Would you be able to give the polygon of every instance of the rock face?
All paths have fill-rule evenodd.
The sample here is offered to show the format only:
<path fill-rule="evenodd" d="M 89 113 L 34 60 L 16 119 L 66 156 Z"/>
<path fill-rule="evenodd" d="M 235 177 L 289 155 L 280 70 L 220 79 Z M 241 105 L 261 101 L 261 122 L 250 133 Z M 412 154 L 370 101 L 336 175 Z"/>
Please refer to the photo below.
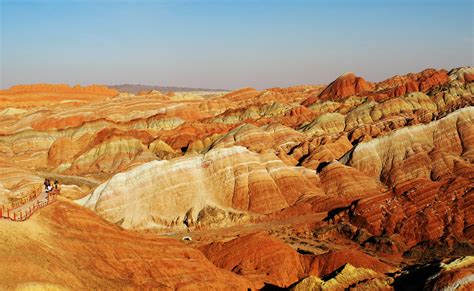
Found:
<path fill-rule="evenodd" d="M 384 273 L 391 272 L 396 269 L 360 251 L 354 250 L 332 251 L 319 255 L 300 254 L 282 241 L 265 233 L 254 233 L 249 235 L 242 236 L 226 242 L 212 243 L 199 247 L 209 260 L 219 267 L 231 271 L 252 281 L 257 286 L 271 285 L 283 287 L 295 286 L 301 288 L 316 284 L 322 284 L 319 288 L 331 290 L 335 288 L 346 288 L 359 282 L 366 281 L 365 286 L 389 285 L 385 280 L 391 281 L 384 277 Z M 297 282 L 308 276 L 315 279 L 307 279 Z M 334 277 L 325 281 L 318 278 L 327 278 Z"/>
<path fill-rule="evenodd" d="M 0 276 L 0 288 L 5 289 L 19 288 L 36 289 L 121 289 L 125 288 L 174 290 L 179 289 L 192 290 L 198 289 L 245 290 L 253 287 L 251 282 L 230 272 L 217 268 L 205 258 L 203 254 L 196 250 L 172 239 L 160 238 L 126 232 L 118 227 L 99 219 L 91 212 L 71 203 L 61 200 L 41 210 L 27 221 L 20 223 L 13 223 L 6 220 L 0 220 L 2 237 L 9 238 L 0 245 L 0 257 L 2 266 L 9 266 L 2 269 Z"/>
<path fill-rule="evenodd" d="M 70 94 L 79 94 L 104 95 L 113 96 L 118 94 L 118 91 L 109 88 L 105 86 L 97 85 L 92 85 L 83 87 L 79 85 L 72 87 L 65 84 L 36 84 L 32 85 L 17 85 L 13 86 L 6 90 L 1 90 L 0 93 L 7 95 L 8 94 L 14 95 L 14 94 L 37 93 L 47 93 Z"/>
<path fill-rule="evenodd" d="M 364 269 L 375 270 L 380 273 L 386 273 L 394 270 L 394 268 L 362 252 L 354 250 L 348 250 L 344 251 L 330 251 L 321 255 L 313 257 L 310 264 L 307 268 L 310 271 L 307 273 L 320 277 L 324 277 L 342 268 L 346 268 L 346 263 L 349 263 L 349 269 L 355 267 Z"/>
<path fill-rule="evenodd" d="M 250 124 L 246 124 L 238 127 L 232 130 L 225 135 L 218 139 L 212 144 L 211 148 L 219 148 L 237 146 L 243 146 L 254 152 L 263 152 L 268 149 L 279 148 L 283 148 L 288 149 L 295 145 L 296 145 L 305 140 L 305 135 L 297 131 L 285 126 L 277 124 L 272 124 L 259 127 Z"/>
<path fill-rule="evenodd" d="M 119 92 L 106 86 L 96 85 L 87 86 L 83 87 L 79 85 L 72 87 L 65 84 L 36 84 L 32 85 L 17 85 L 5 90 L 0 90 L 0 108 L 17 107 L 26 107 L 47 106 L 51 105 L 51 102 L 78 103 L 92 102 L 105 99 L 119 94 Z"/>
<path fill-rule="evenodd" d="M 169 161 L 156 161 L 144 164 L 128 172 L 119 174 L 97 188 L 91 195 L 80 202 L 86 207 L 94 210 L 111 222 L 117 223 L 126 228 L 147 228 L 171 226 L 184 227 L 191 221 L 199 224 L 207 206 L 237 213 L 258 213 L 263 214 L 278 211 L 293 204 L 304 194 L 310 195 L 318 191 L 316 185 L 317 179 L 315 173 L 307 169 L 288 166 L 272 154 L 255 154 L 242 147 L 233 147 L 213 150 L 204 155 L 185 157 Z"/>
<path fill-rule="evenodd" d="M 213 243 L 200 248 L 201 251 L 217 266 L 243 276 L 252 281 L 258 286 L 263 287 L 264 283 L 270 284 L 283 287 L 287 287 L 303 276 L 304 271 L 299 254 L 289 246 L 277 239 L 262 233 L 256 233 L 223 243 Z"/>
<path fill-rule="evenodd" d="M 424 178 L 436 180 L 453 173 L 454 160 L 472 162 L 474 158 L 471 142 L 474 134 L 474 108 L 469 107 L 460 110 L 443 119 L 424 125 L 404 128 L 386 136 L 357 146 L 352 155 L 349 165 L 394 187 L 416 178 Z M 437 163 L 438 158 L 443 160 Z"/>
<path fill-rule="evenodd" d="M 455 238 L 461 239 L 466 237 L 472 239 L 473 212 L 472 205 L 472 181 L 474 177 L 474 169 L 472 162 L 471 140 L 474 133 L 474 108 L 466 108 L 430 124 L 403 129 L 385 137 L 358 146 L 354 151 L 349 164 L 370 176 L 376 177 L 394 189 L 393 193 L 360 201 L 355 211 L 353 220 L 359 225 L 376 234 L 384 233 L 390 235 L 396 233 L 402 235 L 408 245 L 412 246 L 422 241 L 441 239 L 445 242 L 452 244 Z"/>
<path fill-rule="evenodd" d="M 396 76 L 378 83 L 370 83 L 350 72 L 342 75 L 330 84 L 320 93 L 318 97 L 312 96 L 306 100 L 303 104 L 307 106 L 314 104 L 318 100 L 342 101 L 349 96 L 367 96 L 373 99 L 383 101 L 392 98 L 398 97 L 415 92 L 421 92 L 426 93 L 432 89 L 449 83 L 452 79 L 446 70 L 427 69 L 418 73 L 412 73 L 402 76 Z M 470 77 L 473 73 L 469 71 L 462 75 L 459 81 L 464 82 L 472 82 Z M 453 71 L 449 73 L 453 74 Z"/>
<path fill-rule="evenodd" d="M 448 72 L 444 70 L 427 69 L 419 73 L 414 74 L 410 74 L 403 76 L 397 76 L 386 80 L 376 84 L 376 89 L 377 93 L 389 96 L 390 97 L 395 97 L 402 96 L 408 93 L 415 92 L 427 92 L 432 88 L 436 86 L 446 84 L 449 80 Z"/>
<path fill-rule="evenodd" d="M 257 152 L 271 150 L 287 163 L 316 169 L 321 162 L 328 162 L 329 154 L 323 159 L 315 157 L 315 151 L 321 151 L 320 146 L 324 146 L 336 160 L 348 145 L 329 144 L 345 135 L 350 143 L 362 142 L 382 136 L 395 129 L 420 123 L 427 123 L 459 108 L 471 105 L 474 86 L 469 76 L 474 73 L 473 68 L 459 68 L 449 72 L 425 71 L 378 84 L 375 89 L 358 90 L 367 87 L 355 84 L 353 95 L 341 97 L 316 99 L 308 103 L 303 101 L 340 87 L 336 83 L 352 84 L 350 73 L 321 92 L 324 86 L 301 86 L 263 90 L 243 89 L 220 96 L 188 100 L 173 99 L 158 92 L 136 96 L 123 93 L 115 96 L 107 88 L 54 86 L 27 86 L 1 93 L 8 99 L 0 117 L 0 147 L 5 154 L 0 159 L 7 156 L 22 168 L 47 168 L 56 172 L 77 175 L 110 175 L 151 160 L 153 156 L 163 159 L 175 158 L 188 152 L 205 153 L 215 147 L 226 147 L 241 145 Z M 411 78 L 418 80 L 433 78 L 444 81 L 431 82 L 428 89 L 396 97 L 384 96 L 381 92 L 402 83 Z M 151 145 L 154 141 L 161 141 L 160 146 L 167 150 L 163 151 Z M 91 148 L 91 142 L 98 139 L 104 144 L 94 143 L 95 148 Z M 140 132 L 148 137 L 139 136 L 132 132 Z M 107 157 L 108 150 L 117 153 Z M 435 77 L 438 73 L 449 79 Z M 47 105 L 54 103 L 54 108 Z M 100 136 L 108 131 L 105 137 Z"/>
<path fill-rule="evenodd" d="M 337 271 L 331 279 L 323 280 L 314 276 L 310 276 L 302 280 L 290 289 L 295 291 L 312 290 L 344 290 L 349 288 L 366 289 L 390 289 L 389 284 L 392 282 L 388 279 L 384 279 L 382 274 L 376 272 L 371 269 L 363 268 L 355 268 L 350 264 L 346 264 Z"/>
<path fill-rule="evenodd" d="M 364 289 L 398 288 L 411 278 L 423 278 L 416 287 L 469 286 L 471 266 L 448 269 L 442 267 L 474 252 L 473 182 L 474 178 L 474 67 L 460 67 L 449 71 L 429 69 L 372 83 L 351 73 L 342 75 L 329 85 L 309 85 L 261 90 L 245 88 L 231 92 L 169 92 L 165 94 L 152 89 L 135 94 L 120 92 L 103 86 L 23 85 L 0 91 L 0 205 L 7 205 L 42 189 L 43 178 L 58 179 L 63 187 L 62 198 L 75 200 L 80 206 L 61 201 L 33 216 L 31 228 L 16 229 L 2 222 L 1 232 L 16 238 L 0 248 L 4 257 L 15 268 L 0 276 L 0 289 L 12 289 L 27 281 L 24 288 L 69 287 L 73 289 L 118 289 L 118 285 L 141 289 L 238 289 L 271 287 L 329 289 L 357 288 Z M 163 240 L 156 238 L 164 235 L 186 241 L 187 247 L 173 239 Z M 23 255 L 11 257 L 11 251 L 40 259 L 28 261 Z M 40 265 L 47 265 L 47 273 L 35 272 Z M 23 279 L 13 280 L 12 274 L 25 273 Z M 17 272 L 24 264 L 33 272 Z M 34 237 L 37 226 L 43 233 L 40 238 Z M 151 237 L 135 233 L 154 233 Z"/>
<path fill-rule="evenodd" d="M 5 163 L 0 163 L 0 172 L 2 175 L 0 182 L 0 204 L 5 205 L 36 192 L 41 191 L 42 186 L 42 182 L 43 182 L 41 178 L 26 170 L 15 167 L 13 164 Z"/>
<path fill-rule="evenodd" d="M 436 290 L 447 290 L 451 289 L 464 290 L 471 290 L 474 286 L 474 256 L 468 256 L 466 257 L 462 257 L 451 262 L 445 263 L 440 263 L 440 270 L 433 276 L 428 279 L 424 286 L 426 289 L 430 288 Z"/>
<path fill-rule="evenodd" d="M 346 97 L 359 94 L 359 93 L 371 91 L 373 89 L 373 85 L 366 82 L 363 78 L 357 77 L 354 73 L 350 72 L 342 75 L 334 81 L 325 89 L 320 93 L 319 98 L 321 100 L 328 100 L 339 101 Z"/>

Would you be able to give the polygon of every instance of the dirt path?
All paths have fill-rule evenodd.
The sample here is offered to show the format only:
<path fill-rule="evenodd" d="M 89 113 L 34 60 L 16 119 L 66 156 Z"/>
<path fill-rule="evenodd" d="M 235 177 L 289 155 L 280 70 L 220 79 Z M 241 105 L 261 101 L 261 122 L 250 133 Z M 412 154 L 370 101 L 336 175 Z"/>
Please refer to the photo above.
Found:
<path fill-rule="evenodd" d="M 57 180 L 61 182 L 61 184 L 72 184 L 76 185 L 80 187 L 80 186 L 84 185 L 90 188 L 94 188 L 101 184 L 102 182 L 95 179 L 76 176 L 57 174 L 48 173 L 42 172 L 36 172 L 36 176 L 37 175 L 43 178 L 48 178 L 52 180 Z"/>
<path fill-rule="evenodd" d="M 196 246 L 215 241 L 224 241 L 248 234 L 263 231 L 267 231 L 277 236 L 287 232 L 289 228 L 293 229 L 296 225 L 312 223 L 317 223 L 323 220 L 327 216 L 327 212 L 316 213 L 300 216 L 285 218 L 278 220 L 244 224 L 245 225 L 237 225 L 224 228 L 198 230 L 182 231 L 158 234 L 159 236 L 176 238 L 176 239 L 181 240 L 186 236 L 192 237 L 192 242 L 189 243 Z"/>

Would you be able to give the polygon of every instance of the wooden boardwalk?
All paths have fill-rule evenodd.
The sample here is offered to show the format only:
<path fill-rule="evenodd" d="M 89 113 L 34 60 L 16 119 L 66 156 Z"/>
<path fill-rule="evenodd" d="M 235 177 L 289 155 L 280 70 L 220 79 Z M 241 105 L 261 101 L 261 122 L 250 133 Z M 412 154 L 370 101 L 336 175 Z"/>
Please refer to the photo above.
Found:
<path fill-rule="evenodd" d="M 26 197 L 24 197 L 14 202 L 7 205 L 0 205 L 0 217 L 3 218 L 9 219 L 13 221 L 25 221 L 39 209 L 48 205 L 52 203 L 56 200 L 57 195 L 60 193 L 60 189 L 55 189 L 48 193 L 44 190 L 39 192 L 34 193 Z"/>

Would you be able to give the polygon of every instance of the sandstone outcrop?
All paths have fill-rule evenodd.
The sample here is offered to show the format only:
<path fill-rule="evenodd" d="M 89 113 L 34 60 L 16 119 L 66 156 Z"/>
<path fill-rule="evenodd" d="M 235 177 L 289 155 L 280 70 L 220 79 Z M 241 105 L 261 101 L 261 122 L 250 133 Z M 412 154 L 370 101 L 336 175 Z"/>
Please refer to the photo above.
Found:
<path fill-rule="evenodd" d="M 160 238 L 132 233 L 128 233 L 117 227 L 100 219 L 91 212 L 69 202 L 60 200 L 41 210 L 27 221 L 20 223 L 13 223 L 6 220 L 0 220 L 0 232 L 5 239 L 0 247 L 0 257 L 3 267 L 0 276 L 0 289 L 21 288 L 43 289 L 50 287 L 61 289 L 119 289 L 124 288 L 141 289 L 156 288 L 164 290 L 220 289 L 221 290 L 254 288 L 251 282 L 228 271 L 217 268 L 200 252 L 172 239 Z"/>
<path fill-rule="evenodd" d="M 27 108 L 42 106 L 46 107 L 51 105 L 51 102 L 61 102 L 64 104 L 77 105 L 106 99 L 118 95 L 120 92 L 101 85 L 82 86 L 78 85 L 71 87 L 65 84 L 35 84 L 33 85 L 16 85 L 4 90 L 0 90 L 0 108 L 16 107 Z"/>
<path fill-rule="evenodd" d="M 389 278 L 384 278 L 383 274 L 378 273 L 369 268 L 356 268 L 349 263 L 341 267 L 333 277 L 325 280 L 323 280 L 315 276 L 310 276 L 302 280 L 290 289 L 295 291 L 312 290 L 343 290 L 351 288 L 381 290 L 385 289 L 390 290 L 390 285 L 393 280 Z"/>
<path fill-rule="evenodd" d="M 287 287 L 303 276 L 304 272 L 302 264 L 300 260 L 300 255 L 293 249 L 279 240 L 262 233 L 257 233 L 242 237 L 223 243 L 213 243 L 200 248 L 207 258 L 217 266 L 243 276 L 248 279 L 254 282 L 256 286 L 263 287 L 264 283 L 283 287 Z"/>
<path fill-rule="evenodd" d="M 469 107 L 452 114 L 445 118 L 427 125 L 419 125 L 398 130 L 391 134 L 357 146 L 352 154 L 352 158 L 349 165 L 394 187 L 400 184 L 416 178 L 438 179 L 453 171 L 454 161 L 460 158 L 469 162 L 473 159 L 471 142 L 473 133 L 474 109 Z"/>
<path fill-rule="evenodd" d="M 448 82 L 449 80 L 448 72 L 444 70 L 427 69 L 419 73 L 411 73 L 404 76 L 397 76 L 386 80 L 376 84 L 376 91 L 380 99 L 380 95 L 385 95 L 389 97 L 395 97 L 402 96 L 408 93 L 417 92 L 426 92 L 435 86 L 442 85 Z"/>
<path fill-rule="evenodd" d="M 465 238 L 472 239 L 472 182 L 474 175 L 470 142 L 473 130 L 473 108 L 465 108 L 438 121 L 425 125 L 402 129 L 382 138 L 357 146 L 353 153 L 349 165 L 365 173 L 380 180 L 394 189 L 394 193 L 388 193 L 361 200 L 354 212 L 353 222 L 375 234 L 401 234 L 408 246 L 413 246 L 423 241 L 435 241 L 440 239 L 451 247 L 455 241 Z"/>
<path fill-rule="evenodd" d="M 102 95 L 114 96 L 119 93 L 115 89 L 111 89 L 105 86 L 99 85 L 82 86 L 78 85 L 71 87 L 65 84 L 35 84 L 33 85 L 17 85 L 13 86 L 8 89 L 0 91 L 0 94 L 11 95 L 17 94 L 34 93 L 76 94 L 81 94 Z"/>
<path fill-rule="evenodd" d="M 293 204 L 304 194 L 311 195 L 318 192 L 316 185 L 317 179 L 315 173 L 307 169 L 288 166 L 271 153 L 259 155 L 251 152 L 242 147 L 234 147 L 213 150 L 203 155 L 195 155 L 168 161 L 155 161 L 141 165 L 130 171 L 116 175 L 111 179 L 97 188 L 90 196 L 79 202 L 88 208 L 92 209 L 105 218 L 126 228 L 161 228 L 170 226 L 185 227 L 184 218 L 190 215 L 193 221 L 199 223 L 200 212 L 208 206 L 224 209 L 231 209 L 236 212 L 245 212 L 265 214 L 280 210 Z M 184 182 L 183 177 L 188 177 Z"/>
<path fill-rule="evenodd" d="M 17 86 L 0 91 L 0 205 L 8 204 L 41 190 L 43 178 L 58 179 L 62 187 L 59 202 L 40 210 L 24 228 L 16 229 L 2 222 L 1 233 L 16 238 L 0 248 L 0 257 L 13 266 L 0 279 L 0 289 L 54 287 L 114 289 L 119 287 L 145 289 L 238 289 L 272 287 L 330 289 L 346 288 L 375 289 L 401 287 L 403 281 L 429 273 L 416 286 L 420 288 L 469 288 L 472 265 L 454 259 L 472 254 L 474 237 L 473 194 L 474 162 L 474 67 L 461 67 L 449 71 L 429 69 L 372 83 L 351 73 L 343 75 L 328 85 L 307 85 L 261 90 L 246 88 L 230 92 L 169 92 L 165 94 L 155 90 L 131 94 L 100 86 L 35 85 Z M 166 236 L 185 241 L 186 246 L 173 239 L 162 240 L 156 236 Z M 36 258 L 29 261 L 22 255 L 11 257 L 12 251 Z M 89 210 L 66 202 L 66 198 L 75 201 Z M 40 264 L 47 270 L 37 276 Z M 13 272 L 24 276 L 13 281 Z M 27 272 L 17 272 L 24 265 Z M 34 254 L 33 243 L 39 250 Z"/>
<path fill-rule="evenodd" d="M 1 175 L 0 182 L 0 205 L 6 205 L 19 199 L 27 196 L 31 194 L 36 192 L 41 191 L 42 187 L 43 180 L 39 177 L 27 170 L 22 169 L 18 168 L 11 164 L 5 163 L 0 162 L 0 171 Z"/>
<path fill-rule="evenodd" d="M 284 148 L 288 150 L 295 145 L 296 145 L 305 140 L 305 136 L 301 133 L 290 128 L 277 124 L 273 124 L 260 127 L 251 124 L 247 124 L 238 127 L 232 130 L 214 142 L 211 148 L 217 148 L 237 146 L 243 146 L 252 151 L 257 152 L 261 152 L 269 149 Z"/>
<path fill-rule="evenodd" d="M 458 290 L 471 290 L 474 286 L 474 256 L 465 256 L 447 263 L 440 263 L 440 270 L 434 275 L 429 278 L 425 284 L 424 288 L 428 289 L 429 288 L 435 290 L 447 290 L 451 289 Z"/>
<path fill-rule="evenodd" d="M 353 72 L 349 72 L 342 75 L 330 84 L 319 94 L 318 99 L 321 100 L 327 100 L 340 101 L 347 97 L 358 94 L 364 92 L 368 92 L 373 89 L 373 85 L 367 82 L 362 78 L 356 76 Z M 310 105 L 311 100 L 307 100 L 308 101 L 302 104 L 306 105 Z"/>
<path fill-rule="evenodd" d="M 390 271 L 394 271 L 394 268 L 382 262 L 375 258 L 360 251 L 354 250 L 347 250 L 345 251 L 333 251 L 320 255 L 316 256 L 310 261 L 310 265 L 306 267 L 309 274 L 318 276 L 319 277 L 323 277 L 330 274 L 339 269 L 344 267 L 347 263 L 351 264 L 351 267 L 363 268 L 371 270 L 375 270 L 380 273 L 385 273 Z"/>

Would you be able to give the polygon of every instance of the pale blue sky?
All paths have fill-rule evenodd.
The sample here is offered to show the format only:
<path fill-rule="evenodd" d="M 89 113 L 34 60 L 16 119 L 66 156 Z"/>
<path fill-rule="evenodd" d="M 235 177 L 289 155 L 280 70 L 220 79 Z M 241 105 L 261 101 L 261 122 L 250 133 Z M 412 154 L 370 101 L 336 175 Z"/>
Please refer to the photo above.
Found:
<path fill-rule="evenodd" d="M 132 83 L 233 89 L 248 86 L 260 88 L 301 84 L 317 84 L 329 82 L 344 72 L 351 71 L 371 81 L 377 81 L 393 75 L 414 72 L 430 67 L 450 69 L 459 66 L 473 65 L 473 1 L 467 0 L 389 0 L 385 1 L 351 0 L 341 1 L 265 0 L 213 0 L 143 1 L 87 0 L 78 1 L 42 0 L 0 0 L 1 20 L 1 88 L 21 83 L 117 84 Z"/>

